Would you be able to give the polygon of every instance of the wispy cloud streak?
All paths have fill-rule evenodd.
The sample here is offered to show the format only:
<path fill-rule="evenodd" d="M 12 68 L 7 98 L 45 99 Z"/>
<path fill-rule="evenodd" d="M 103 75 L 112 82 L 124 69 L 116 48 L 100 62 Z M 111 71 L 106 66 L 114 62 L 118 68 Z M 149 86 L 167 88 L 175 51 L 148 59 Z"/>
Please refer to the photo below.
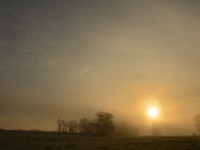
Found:
<path fill-rule="evenodd" d="M 93 68 L 91 67 L 87 69 L 69 78 L 69 80 L 73 79 L 87 72 Z"/>

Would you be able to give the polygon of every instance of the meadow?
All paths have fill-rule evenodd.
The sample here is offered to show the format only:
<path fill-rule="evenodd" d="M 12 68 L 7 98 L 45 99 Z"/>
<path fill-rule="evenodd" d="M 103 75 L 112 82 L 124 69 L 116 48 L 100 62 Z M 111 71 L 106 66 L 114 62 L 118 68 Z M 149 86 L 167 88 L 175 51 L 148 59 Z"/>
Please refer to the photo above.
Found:
<path fill-rule="evenodd" d="M 70 150 L 68 149 L 77 150 L 101 150 L 105 149 L 112 150 L 200 150 L 200 136 L 155 136 L 157 137 L 149 136 L 125 137 L 119 137 L 115 136 L 107 137 L 97 137 L 93 136 L 79 135 L 75 136 L 70 134 L 60 134 L 52 132 L 39 132 L 17 131 L 0 131 L 0 150 L 48 150 L 46 149 L 53 150 Z"/>

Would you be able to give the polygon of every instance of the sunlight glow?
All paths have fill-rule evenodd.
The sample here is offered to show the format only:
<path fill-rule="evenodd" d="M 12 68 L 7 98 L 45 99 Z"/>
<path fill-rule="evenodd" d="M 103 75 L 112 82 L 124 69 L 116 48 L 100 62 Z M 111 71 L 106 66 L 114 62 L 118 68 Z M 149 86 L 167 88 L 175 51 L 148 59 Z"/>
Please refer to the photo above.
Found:
<path fill-rule="evenodd" d="M 148 113 L 149 117 L 154 118 L 156 118 L 158 115 L 158 109 L 155 107 L 151 107 L 150 109 L 149 107 Z"/>

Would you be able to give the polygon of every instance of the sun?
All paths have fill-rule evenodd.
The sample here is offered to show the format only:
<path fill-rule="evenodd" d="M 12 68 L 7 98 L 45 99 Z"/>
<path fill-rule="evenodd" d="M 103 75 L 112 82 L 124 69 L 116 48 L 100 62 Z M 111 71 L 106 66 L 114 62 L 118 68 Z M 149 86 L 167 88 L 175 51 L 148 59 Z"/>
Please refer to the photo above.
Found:
<path fill-rule="evenodd" d="M 149 111 L 147 112 L 149 117 L 152 118 L 156 118 L 158 115 L 158 108 L 156 107 L 151 107 L 147 110 Z"/>

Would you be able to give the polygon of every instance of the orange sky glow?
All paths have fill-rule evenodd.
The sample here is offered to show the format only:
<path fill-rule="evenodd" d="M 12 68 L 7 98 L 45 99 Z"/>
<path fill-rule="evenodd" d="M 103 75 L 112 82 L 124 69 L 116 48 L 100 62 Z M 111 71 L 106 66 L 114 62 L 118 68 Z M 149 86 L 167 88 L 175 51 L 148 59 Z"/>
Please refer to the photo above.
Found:
<path fill-rule="evenodd" d="M 131 126 L 136 127 L 140 130 L 141 135 L 149 135 L 152 126 L 158 127 L 163 135 L 190 135 L 196 131 L 193 118 L 199 112 L 200 100 L 200 72 L 199 68 L 200 62 L 200 22 L 199 18 L 200 10 L 200 2 L 195 0 L 188 1 L 144 0 L 123 0 L 109 1 L 105 0 L 97 1 L 83 0 L 72 1 L 60 0 L 56 1 L 52 0 L 34 1 L 29 0 L 23 1 L 11 1 L 1 0 L 0 9 L 1 15 L 0 32 L 0 128 L 11 129 L 32 129 L 55 130 L 57 117 L 67 120 L 78 120 L 84 117 L 92 119 L 99 110 L 114 114 L 114 122 L 127 121 Z M 157 115 L 149 115 L 148 111 L 152 108 L 157 108 Z"/>

